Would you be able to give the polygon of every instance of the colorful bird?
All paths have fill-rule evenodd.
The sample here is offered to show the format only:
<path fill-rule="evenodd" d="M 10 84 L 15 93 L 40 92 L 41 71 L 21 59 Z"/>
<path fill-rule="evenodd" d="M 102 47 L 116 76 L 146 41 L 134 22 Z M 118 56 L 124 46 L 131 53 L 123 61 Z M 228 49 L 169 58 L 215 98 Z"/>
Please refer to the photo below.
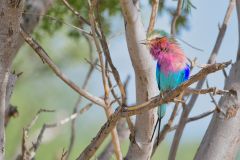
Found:
<path fill-rule="evenodd" d="M 161 92 L 169 90 L 174 89 L 179 86 L 182 82 L 186 81 L 189 77 L 190 72 L 190 68 L 188 64 L 187 63 L 187 59 L 183 51 L 180 47 L 179 45 L 174 38 L 169 36 L 163 31 L 154 30 L 153 32 L 148 35 L 146 43 L 145 43 L 150 50 L 150 52 L 153 57 L 157 62 L 156 69 L 156 78 L 159 90 Z M 158 119 L 156 124 L 154 128 L 153 134 L 151 140 L 151 142 L 155 131 L 158 124 L 159 123 L 158 133 L 157 144 L 159 141 L 159 136 L 161 121 L 166 112 L 166 104 L 162 104 L 162 105 L 158 107 Z"/>

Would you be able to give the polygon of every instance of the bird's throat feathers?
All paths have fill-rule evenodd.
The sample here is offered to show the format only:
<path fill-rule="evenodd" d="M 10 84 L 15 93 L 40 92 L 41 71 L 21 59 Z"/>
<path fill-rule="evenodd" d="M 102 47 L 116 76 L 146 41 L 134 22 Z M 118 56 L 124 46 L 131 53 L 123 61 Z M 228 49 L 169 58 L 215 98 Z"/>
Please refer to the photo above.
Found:
<path fill-rule="evenodd" d="M 185 68 L 186 67 L 187 59 L 184 53 L 180 47 L 174 42 L 172 43 L 168 41 L 164 42 L 166 43 L 161 43 L 154 45 L 151 46 L 150 51 L 155 60 L 157 60 L 157 62 L 161 67 L 161 71 L 166 75 L 170 72 L 176 72 Z"/>

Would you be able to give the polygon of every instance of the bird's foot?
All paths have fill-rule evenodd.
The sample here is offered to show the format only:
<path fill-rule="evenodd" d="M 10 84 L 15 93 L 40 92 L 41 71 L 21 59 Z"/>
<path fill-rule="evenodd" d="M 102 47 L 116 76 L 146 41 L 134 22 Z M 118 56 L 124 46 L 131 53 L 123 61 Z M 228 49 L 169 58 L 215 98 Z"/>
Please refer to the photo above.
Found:
<path fill-rule="evenodd" d="M 160 96 L 163 100 L 164 99 L 166 94 L 168 94 L 171 90 L 172 89 L 167 89 L 169 90 L 166 90 L 162 92 L 160 92 Z"/>
<path fill-rule="evenodd" d="M 185 101 L 181 99 L 175 98 L 174 97 L 174 102 L 179 103 L 185 104 Z"/>

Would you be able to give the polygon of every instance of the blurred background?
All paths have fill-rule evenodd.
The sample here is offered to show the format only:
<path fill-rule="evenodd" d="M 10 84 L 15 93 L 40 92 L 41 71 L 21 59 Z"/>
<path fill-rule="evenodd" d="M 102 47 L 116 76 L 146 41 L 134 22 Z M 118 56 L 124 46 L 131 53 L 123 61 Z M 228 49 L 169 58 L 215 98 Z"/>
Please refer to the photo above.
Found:
<path fill-rule="evenodd" d="M 24 72 L 16 84 L 10 104 L 17 105 L 19 112 L 19 116 L 11 120 L 6 131 L 6 158 L 10 160 L 15 158 L 20 151 L 21 147 L 21 140 L 23 127 L 30 123 L 37 112 L 40 108 L 57 110 L 53 113 L 44 113 L 40 115 L 39 119 L 31 130 L 29 139 L 35 141 L 40 129 L 44 123 L 53 123 L 70 115 L 78 98 L 78 94 L 71 89 L 54 75 L 29 46 L 25 44 L 21 49 L 15 60 L 13 68 L 16 72 Z M 89 59 L 91 50 L 94 58 L 98 57 L 97 56 L 95 49 L 91 47 L 85 37 L 71 27 L 58 22 L 47 16 L 43 16 L 41 22 L 33 34 L 57 65 L 63 70 L 66 75 L 80 86 L 82 85 L 88 70 L 89 66 L 85 59 Z M 219 29 L 218 25 L 222 23 L 229 1 L 227 0 L 192 0 L 191 2 L 196 7 L 191 7 L 189 11 L 184 11 L 177 25 L 178 37 L 203 50 L 204 51 L 198 51 L 179 41 L 181 46 L 189 58 L 193 60 L 196 56 L 198 64 L 205 64 L 213 48 Z M 130 81 L 127 88 L 128 98 L 128 104 L 135 104 L 135 83 L 133 70 L 129 56 L 125 38 L 123 18 L 120 11 L 120 7 L 117 0 L 110 1 L 105 0 L 101 2 L 101 13 L 105 31 L 107 36 L 113 61 L 120 74 L 123 82 L 130 74 Z M 76 141 L 70 159 L 75 159 L 79 154 L 89 143 L 106 120 L 105 112 L 102 108 L 94 105 L 86 112 L 77 118 L 77 128 Z M 68 148 L 70 135 L 70 123 L 53 129 L 49 129 L 45 132 L 43 143 L 40 147 L 37 153 L 36 159 L 42 159 L 47 160 L 56 159 L 61 155 L 63 150 Z M 188 124 L 184 131 L 177 157 L 178 160 L 191 160 L 205 132 L 211 118 L 211 116 Z M 237 16 L 235 10 L 232 16 L 222 45 L 217 60 L 219 62 L 234 60 L 236 55 L 238 42 L 237 35 Z M 157 21 L 155 25 L 155 29 L 162 29 L 170 33 L 170 26 L 172 18 L 172 12 L 176 9 L 177 1 L 168 0 L 162 1 L 161 2 Z M 47 14 L 67 23 L 83 27 L 71 13 L 67 10 L 63 4 L 57 1 Z M 101 96 L 103 93 L 103 88 L 101 78 L 101 73 L 95 69 L 86 89 L 95 95 Z M 215 108 L 208 95 L 201 95 L 198 100 L 191 114 L 193 116 Z M 171 131 L 158 149 L 153 159 L 167 159 L 173 135 Z M 222 71 L 208 76 L 209 86 L 223 88 L 224 78 Z M 149 1 L 141 1 L 141 9 L 143 22 L 147 28 L 151 11 L 151 6 Z M 77 2 L 70 0 L 69 2 L 78 9 L 83 16 L 87 17 L 87 2 Z M 121 145 L 124 156 L 128 148 L 128 139 Z M 169 107 L 169 112 L 162 122 L 166 123 L 173 107 Z M 109 137 L 98 151 L 97 156 L 110 139 Z M 89 101 L 83 100 L 79 107 L 82 108 Z M 199 70 L 199 68 L 194 68 L 192 74 Z"/>

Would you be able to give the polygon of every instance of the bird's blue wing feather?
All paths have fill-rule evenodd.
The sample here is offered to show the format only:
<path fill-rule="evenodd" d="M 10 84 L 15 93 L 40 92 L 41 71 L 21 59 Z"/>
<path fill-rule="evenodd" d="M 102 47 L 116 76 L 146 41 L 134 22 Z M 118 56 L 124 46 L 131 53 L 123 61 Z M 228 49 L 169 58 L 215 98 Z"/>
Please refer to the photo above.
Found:
<path fill-rule="evenodd" d="M 156 78 L 159 90 L 161 90 L 160 79 L 160 64 L 157 63 L 156 70 Z"/>
<path fill-rule="evenodd" d="M 190 71 L 190 66 L 187 64 L 184 70 L 184 75 L 183 82 L 189 79 Z"/>

